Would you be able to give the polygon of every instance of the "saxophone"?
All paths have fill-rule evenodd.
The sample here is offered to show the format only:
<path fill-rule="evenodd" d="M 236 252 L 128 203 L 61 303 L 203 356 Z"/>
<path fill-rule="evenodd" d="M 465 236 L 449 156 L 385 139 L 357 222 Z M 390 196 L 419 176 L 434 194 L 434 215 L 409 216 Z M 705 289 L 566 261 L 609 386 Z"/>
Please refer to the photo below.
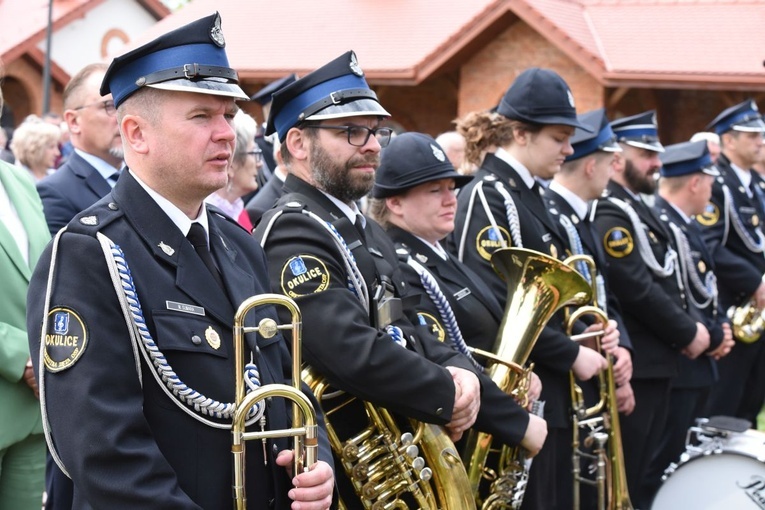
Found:
<path fill-rule="evenodd" d="M 472 510 L 476 507 L 465 469 L 454 445 L 444 430 L 439 426 L 410 419 L 398 420 L 387 410 L 340 391 L 332 391 L 328 382 L 310 367 L 303 367 L 302 378 L 310 387 L 324 412 L 326 429 L 332 449 L 364 508 L 376 510 L 416 508 L 430 510 Z M 355 423 L 360 415 L 365 425 L 359 430 L 349 426 L 349 422 Z M 341 498 L 338 508 L 345 509 L 349 506 Z"/>
<path fill-rule="evenodd" d="M 473 353 L 489 359 L 487 373 L 498 386 L 525 406 L 532 367 L 524 367 L 534 345 L 545 324 L 556 311 L 565 306 L 585 303 L 591 299 L 591 288 L 579 273 L 556 259 L 536 251 L 518 248 L 502 248 L 493 253 L 491 261 L 495 270 L 507 283 L 508 300 L 492 353 L 474 349 Z M 520 509 L 530 464 L 522 447 L 492 447 L 492 436 L 486 433 L 470 431 L 463 456 L 472 490 L 482 510 L 504 508 Z M 499 454 L 499 464 L 496 470 L 485 466 L 490 452 Z M 482 480 L 490 481 L 489 494 L 485 499 L 481 498 L 479 487 Z"/>

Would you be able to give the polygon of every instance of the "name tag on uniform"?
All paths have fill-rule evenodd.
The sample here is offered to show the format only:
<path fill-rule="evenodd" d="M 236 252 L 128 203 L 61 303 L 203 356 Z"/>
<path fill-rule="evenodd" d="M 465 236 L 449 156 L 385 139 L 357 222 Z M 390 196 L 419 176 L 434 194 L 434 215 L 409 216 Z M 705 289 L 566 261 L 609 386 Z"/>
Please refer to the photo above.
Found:
<path fill-rule="evenodd" d="M 454 297 L 458 300 L 460 300 L 466 297 L 472 293 L 468 287 L 462 289 L 455 293 L 454 292 Z"/>
<path fill-rule="evenodd" d="M 166 301 L 166 306 L 168 310 L 178 311 L 179 312 L 192 314 L 196 315 L 205 316 L 205 310 L 203 307 L 171 301 Z"/>

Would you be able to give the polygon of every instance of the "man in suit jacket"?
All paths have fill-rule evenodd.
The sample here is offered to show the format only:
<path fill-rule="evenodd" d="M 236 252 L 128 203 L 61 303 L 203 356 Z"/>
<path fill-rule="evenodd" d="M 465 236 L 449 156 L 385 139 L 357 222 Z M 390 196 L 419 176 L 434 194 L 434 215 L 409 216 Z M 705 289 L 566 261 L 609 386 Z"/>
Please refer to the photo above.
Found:
<path fill-rule="evenodd" d="M 622 307 L 623 316 L 633 347 L 633 375 L 631 383 L 636 403 L 635 411 L 622 419 L 625 466 L 630 494 L 635 505 L 642 508 L 650 506 L 650 496 L 643 486 L 648 466 L 657 447 L 666 421 L 671 379 L 677 376 L 677 359 L 680 352 L 695 359 L 709 347 L 709 333 L 705 325 L 687 314 L 684 292 L 677 283 L 675 268 L 675 252 L 667 227 L 641 199 L 640 193 L 651 194 L 655 187 L 654 174 L 659 171 L 661 164 L 658 155 L 664 149 L 659 141 L 654 111 L 613 121 L 611 125 L 624 152 L 622 164 L 616 166 L 607 188 L 609 197 L 595 202 L 595 226 L 606 255 L 608 280 Z"/>
<path fill-rule="evenodd" d="M 719 281 L 720 301 L 724 309 L 741 306 L 753 299 L 758 310 L 765 308 L 765 241 L 763 237 L 763 223 L 765 216 L 762 199 L 765 191 L 752 168 L 763 149 L 763 138 L 765 123 L 754 101 L 749 100 L 725 109 L 707 126 L 721 136 L 721 151 L 716 164 L 721 174 L 713 186 L 712 197 L 704 212 L 696 218 L 703 230 L 705 239 L 714 258 Z M 755 423 L 765 398 L 765 382 L 762 367 L 765 362 L 765 343 L 761 338 L 753 343 L 739 342 L 731 354 L 719 362 L 720 380 L 712 390 L 707 412 L 743 418 Z"/>
<path fill-rule="evenodd" d="M 114 60 L 105 76 L 100 92 L 114 94 L 130 172 L 122 177 L 111 194 L 74 218 L 45 252 L 29 286 L 29 339 L 49 426 L 48 445 L 58 464 L 73 478 L 75 508 L 224 508 L 232 506 L 231 433 L 236 370 L 233 323 L 236 309 L 245 298 L 267 292 L 264 252 L 236 222 L 204 204 L 204 198 L 225 184 L 236 137 L 230 121 L 237 110 L 235 99 L 247 99 L 227 61 L 220 16 L 216 13 L 168 33 Z M 285 437 L 246 446 L 248 509 L 289 508 L 292 499 L 308 509 L 322 510 L 330 507 L 333 485 L 332 466 L 323 460 L 292 476 L 286 468 L 293 456 Z M 289 382 L 292 361 L 281 333 L 268 338 L 248 333 L 245 347 L 250 363 L 245 376 L 254 386 Z M 255 418 L 265 430 L 281 430 L 290 426 L 290 406 L 282 399 L 272 399 Z M 244 326 L 257 324 L 260 318 L 277 317 L 272 307 L 261 307 L 244 319 Z M 319 434 L 319 458 L 331 460 L 325 434 Z"/>
<path fill-rule="evenodd" d="M 106 71 L 106 64 L 97 63 L 86 66 L 73 76 L 64 90 L 64 117 L 67 123 L 74 151 L 61 168 L 38 183 L 37 187 L 42 201 L 47 222 L 52 236 L 75 216 L 107 194 L 115 184 L 123 163 L 123 150 L 113 101 L 111 95 L 100 97 L 99 88 Z"/>
<path fill-rule="evenodd" d="M 112 95 L 101 97 L 99 89 L 107 68 L 106 64 L 95 63 L 86 66 L 73 76 L 65 88 L 63 96 L 64 115 L 70 134 L 70 141 L 74 148 L 73 152 L 58 170 L 37 183 L 37 189 L 43 204 L 45 216 L 51 235 L 55 234 L 77 214 L 90 206 L 109 193 L 116 182 L 123 160 L 123 150 Z M 72 505 L 73 487 L 70 479 L 64 475 L 49 455 L 46 472 L 46 510 L 70 510 Z"/>
<path fill-rule="evenodd" d="M 41 506 L 45 471 L 45 447 L 36 383 L 30 357 L 25 316 L 27 291 L 34 266 L 50 238 L 46 227 L 41 204 L 33 185 L 24 170 L 0 161 L 0 278 L 2 285 L 0 296 L 0 400 L 3 404 L 3 410 L 0 414 L 0 486 L 0 508 L 27 510 L 39 510 Z M 2 105 L 2 97 L 0 93 L 0 109 Z"/>

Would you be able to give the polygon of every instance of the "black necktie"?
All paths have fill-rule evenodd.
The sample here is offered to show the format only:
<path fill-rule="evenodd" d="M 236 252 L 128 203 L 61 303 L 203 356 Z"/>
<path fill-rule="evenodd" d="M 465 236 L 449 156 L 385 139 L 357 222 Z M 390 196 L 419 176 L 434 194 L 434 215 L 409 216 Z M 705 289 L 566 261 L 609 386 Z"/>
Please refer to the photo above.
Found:
<path fill-rule="evenodd" d="M 194 247 L 195 250 L 216 281 L 222 289 L 225 289 L 221 276 L 216 265 L 215 264 L 208 246 L 207 237 L 204 227 L 200 223 L 194 222 L 187 236 L 187 238 Z"/>
<path fill-rule="evenodd" d="M 356 218 L 354 224 L 355 227 L 359 233 L 361 239 L 364 244 L 366 244 L 366 237 L 364 229 L 362 215 L 360 214 L 356 214 Z"/>
<path fill-rule="evenodd" d="M 106 178 L 107 182 L 109 182 L 110 186 L 114 187 L 120 175 L 120 172 L 115 172 Z"/>

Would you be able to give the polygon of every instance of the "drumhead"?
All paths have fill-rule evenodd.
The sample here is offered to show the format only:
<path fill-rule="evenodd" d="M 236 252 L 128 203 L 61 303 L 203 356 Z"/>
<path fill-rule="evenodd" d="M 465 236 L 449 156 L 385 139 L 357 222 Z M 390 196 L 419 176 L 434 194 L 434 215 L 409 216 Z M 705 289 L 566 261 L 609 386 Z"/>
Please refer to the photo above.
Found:
<path fill-rule="evenodd" d="M 652 506 L 652 510 L 679 510 L 683 509 L 706 510 L 730 510 L 765 509 L 765 464 L 756 458 L 760 452 L 756 452 L 754 456 L 744 451 L 725 451 L 717 454 L 698 456 L 679 466 L 660 488 Z"/>

